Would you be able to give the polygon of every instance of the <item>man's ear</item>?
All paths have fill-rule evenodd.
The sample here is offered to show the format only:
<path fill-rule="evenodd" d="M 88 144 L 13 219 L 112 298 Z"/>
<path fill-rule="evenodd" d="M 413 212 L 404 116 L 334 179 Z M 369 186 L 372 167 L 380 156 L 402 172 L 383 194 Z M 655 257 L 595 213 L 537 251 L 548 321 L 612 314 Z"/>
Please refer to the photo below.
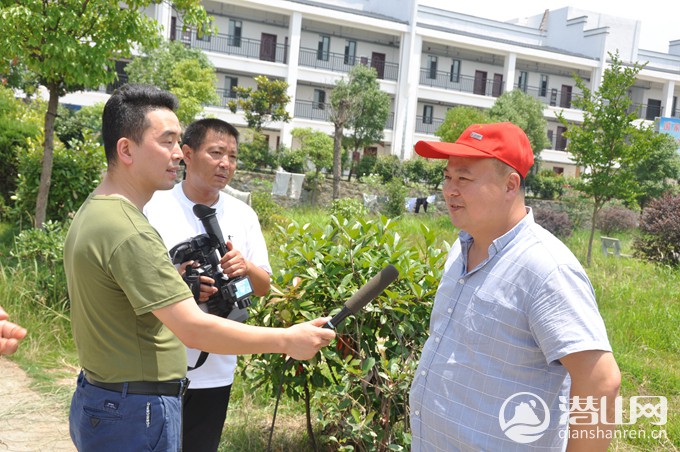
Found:
<path fill-rule="evenodd" d="M 506 182 L 506 192 L 519 192 L 521 187 L 521 179 L 518 173 L 514 172 L 514 171 L 507 175 Z"/>
<path fill-rule="evenodd" d="M 192 148 L 185 144 L 183 144 L 181 149 L 183 154 L 183 159 L 185 163 L 185 165 L 189 166 L 193 156 L 193 152 Z"/>
<path fill-rule="evenodd" d="M 129 165 L 132 163 L 133 159 L 132 151 L 132 147 L 134 144 L 129 138 L 123 137 L 118 140 L 117 145 L 117 155 L 118 159 L 122 164 Z"/>

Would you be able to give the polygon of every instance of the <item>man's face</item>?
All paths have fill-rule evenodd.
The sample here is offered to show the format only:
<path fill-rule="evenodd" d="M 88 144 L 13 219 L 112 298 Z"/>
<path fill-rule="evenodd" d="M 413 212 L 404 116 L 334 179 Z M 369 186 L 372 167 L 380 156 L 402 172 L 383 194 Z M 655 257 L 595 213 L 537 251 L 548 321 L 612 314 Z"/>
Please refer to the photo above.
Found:
<path fill-rule="evenodd" d="M 134 158 L 134 173 L 139 176 L 139 180 L 151 191 L 171 189 L 174 185 L 177 172 L 180 168 L 179 163 L 182 158 L 182 153 L 179 143 L 181 135 L 181 128 L 175 113 L 167 109 L 159 109 L 150 111 L 146 114 L 147 128 L 144 132 L 140 144 L 128 139 L 130 150 Z"/>
<path fill-rule="evenodd" d="M 236 138 L 230 135 L 209 130 L 201 147 L 197 151 L 185 145 L 183 148 L 187 173 L 187 179 L 191 179 L 191 183 L 206 190 L 217 192 L 226 186 L 231 180 L 236 170 L 238 154 Z"/>
<path fill-rule="evenodd" d="M 475 158 L 449 157 L 444 173 L 443 193 L 452 223 L 455 227 L 462 229 L 474 236 L 478 233 L 488 230 L 493 230 L 502 219 L 503 208 L 506 190 L 505 185 L 506 176 L 504 178 L 492 158 Z"/>

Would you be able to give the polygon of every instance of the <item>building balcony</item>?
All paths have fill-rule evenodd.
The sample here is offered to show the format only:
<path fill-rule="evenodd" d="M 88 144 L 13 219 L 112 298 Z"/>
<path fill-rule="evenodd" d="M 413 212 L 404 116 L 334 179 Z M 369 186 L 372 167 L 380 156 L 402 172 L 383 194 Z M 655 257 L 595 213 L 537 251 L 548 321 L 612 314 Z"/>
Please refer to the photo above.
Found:
<path fill-rule="evenodd" d="M 373 67 L 376 71 L 379 79 L 395 81 L 398 79 L 399 65 L 396 63 L 387 62 L 381 59 L 372 59 L 365 57 L 354 57 L 332 52 L 323 52 L 316 49 L 300 48 L 299 63 L 300 66 L 329 70 L 335 72 L 347 73 L 357 64 L 362 64 L 366 66 Z"/>
<path fill-rule="evenodd" d="M 298 118 L 316 120 L 326 122 L 330 122 L 330 113 L 329 104 L 310 101 L 297 100 L 295 101 L 294 116 Z M 385 126 L 385 129 L 389 130 L 393 130 L 394 124 L 394 113 L 392 112 L 388 115 Z"/>
<path fill-rule="evenodd" d="M 420 75 L 420 85 L 449 90 L 477 94 L 477 95 L 499 97 L 503 92 L 503 83 L 495 81 L 492 79 L 486 79 L 469 76 L 452 74 L 451 72 L 435 71 L 429 68 L 421 68 Z"/>
<path fill-rule="evenodd" d="M 278 44 L 273 40 L 264 41 L 246 38 L 239 36 L 219 34 L 213 35 L 198 35 L 195 30 L 184 30 L 179 27 L 174 35 L 174 39 L 176 39 L 192 48 L 196 48 L 208 52 L 213 52 L 270 62 L 283 63 L 287 63 L 288 55 L 288 49 L 286 45 Z"/>
<path fill-rule="evenodd" d="M 425 117 L 421 116 L 416 116 L 416 122 L 415 129 L 416 133 L 421 133 L 431 135 L 435 135 L 435 133 L 444 121 L 444 118 Z"/>

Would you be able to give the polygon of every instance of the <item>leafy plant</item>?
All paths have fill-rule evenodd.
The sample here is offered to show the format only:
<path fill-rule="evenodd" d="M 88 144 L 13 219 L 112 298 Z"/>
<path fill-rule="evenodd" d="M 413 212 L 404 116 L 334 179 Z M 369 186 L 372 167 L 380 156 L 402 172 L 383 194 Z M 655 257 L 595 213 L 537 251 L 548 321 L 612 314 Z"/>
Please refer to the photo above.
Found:
<path fill-rule="evenodd" d="M 557 237 L 566 238 L 572 234 L 573 230 L 573 225 L 566 212 L 563 212 L 548 208 L 542 207 L 544 208 L 533 208 L 534 221 Z"/>
<path fill-rule="evenodd" d="M 603 233 L 609 235 L 615 232 L 621 232 L 633 229 L 638 226 L 638 213 L 635 212 L 620 205 L 614 205 L 603 208 L 598 217 L 597 226 Z"/>
<path fill-rule="evenodd" d="M 342 198 L 333 201 L 330 210 L 331 215 L 338 217 L 349 218 L 360 218 L 365 216 L 368 212 L 361 200 L 353 198 Z"/>
<path fill-rule="evenodd" d="M 286 394 L 295 400 L 304 399 L 309 407 L 314 402 L 319 409 L 318 420 L 324 428 L 323 442 L 330 443 L 344 450 L 402 450 L 409 445 L 407 430 L 407 400 L 410 383 L 426 335 L 422 334 L 422 327 L 429 314 L 446 253 L 434 245 L 438 237 L 423 226 L 421 230 L 424 246 L 408 246 L 394 230 L 392 221 L 384 217 L 375 221 L 331 216 L 327 223 L 299 224 L 294 222 L 279 231 L 286 238 L 278 251 L 283 260 L 283 270 L 273 275 L 273 294 L 253 315 L 255 323 L 270 326 L 286 326 L 322 315 L 332 315 L 355 290 L 389 262 L 401 271 L 400 278 L 360 313 L 339 326 L 337 345 L 322 350 L 322 358 L 285 367 L 285 358 L 277 355 L 265 355 L 251 360 L 246 371 L 252 387 L 263 386 L 272 391 L 282 383 Z M 323 401 L 313 397 L 314 391 L 323 391 Z M 308 409 L 308 433 L 312 432 L 311 423 L 311 409 Z"/>
<path fill-rule="evenodd" d="M 640 236 L 636 238 L 633 245 L 637 255 L 646 259 L 668 265 L 675 266 L 680 265 L 680 195 L 667 195 L 653 201 L 643 211 L 640 223 Z"/>

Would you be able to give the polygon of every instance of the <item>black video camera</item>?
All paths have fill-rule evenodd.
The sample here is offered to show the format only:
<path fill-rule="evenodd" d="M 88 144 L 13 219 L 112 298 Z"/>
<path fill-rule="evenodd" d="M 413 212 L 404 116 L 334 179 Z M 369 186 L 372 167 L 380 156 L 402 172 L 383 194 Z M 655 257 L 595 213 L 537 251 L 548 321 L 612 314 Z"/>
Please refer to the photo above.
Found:
<path fill-rule="evenodd" d="M 227 250 L 218 224 L 214 217 L 216 210 L 198 203 L 193 209 L 198 218 L 202 221 L 207 233 L 196 236 L 173 247 L 169 253 L 173 264 L 180 264 L 192 260 L 198 263 L 198 267 L 188 266 L 183 277 L 191 289 L 195 299 L 198 303 L 200 291 L 200 276 L 208 276 L 215 281 L 214 286 L 219 290 L 206 302 L 209 313 L 233 320 L 243 322 L 249 317 L 246 309 L 251 303 L 250 297 L 253 292 L 251 282 L 247 276 L 228 278 L 221 270 L 219 257 L 215 252 L 219 250 L 222 255 L 226 254 Z"/>

